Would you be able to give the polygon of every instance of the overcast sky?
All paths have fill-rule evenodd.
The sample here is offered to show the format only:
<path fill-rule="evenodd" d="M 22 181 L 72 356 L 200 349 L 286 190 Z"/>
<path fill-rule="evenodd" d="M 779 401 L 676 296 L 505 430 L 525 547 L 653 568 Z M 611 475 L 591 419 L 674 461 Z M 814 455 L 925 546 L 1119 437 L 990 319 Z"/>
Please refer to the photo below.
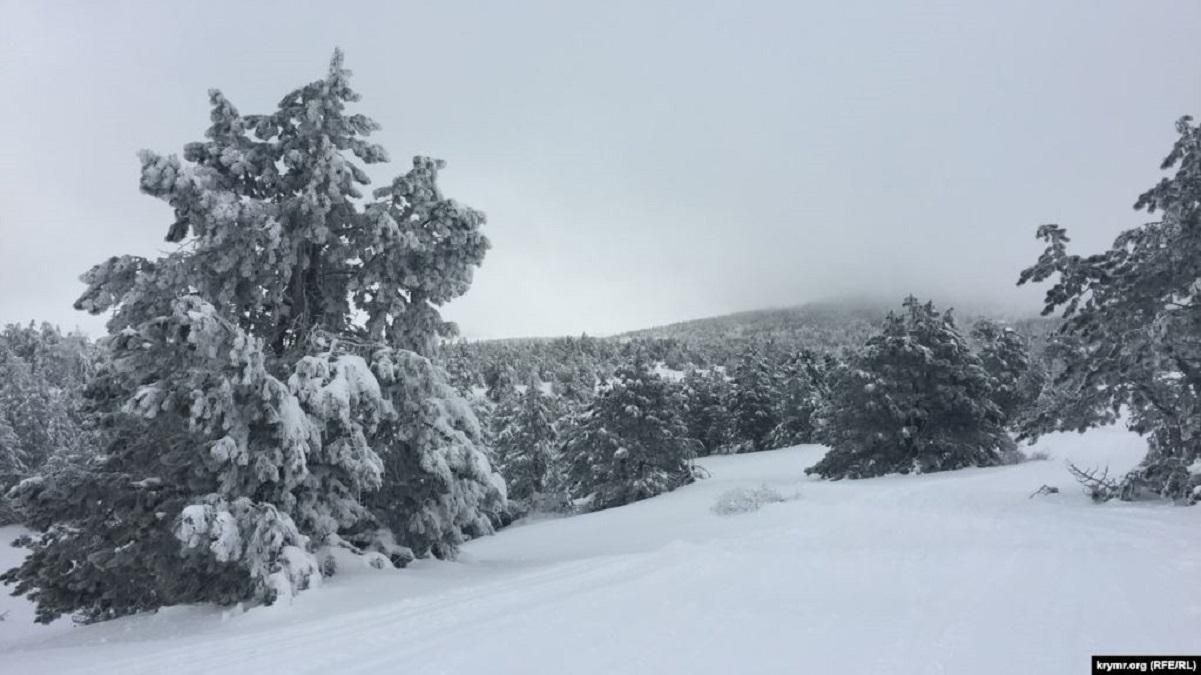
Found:
<path fill-rule="evenodd" d="M 445 158 L 444 192 L 487 213 L 492 248 L 469 293 L 444 311 L 470 336 L 601 334 L 739 310 L 796 304 L 851 293 L 896 296 L 912 291 L 944 302 L 969 300 L 1037 309 L 1041 291 L 1014 288 L 1017 273 L 1041 252 L 1033 230 L 1044 221 L 1067 225 L 1082 253 L 1106 246 L 1117 232 L 1143 220 L 1130 207 L 1138 193 L 1155 182 L 1178 115 L 1201 112 L 1201 1 L 857 2 L 392 2 L 388 3 L 0 1 L 0 322 L 46 320 L 98 334 L 103 322 L 72 310 L 80 273 L 111 254 L 160 252 L 171 215 L 168 205 L 138 193 L 138 148 L 175 153 L 208 127 L 207 88 L 220 87 L 244 113 L 269 112 L 286 91 L 323 75 L 333 46 L 343 46 L 366 112 L 385 127 L 376 138 L 393 154 L 389 174 L 402 173 L 414 153 Z"/>

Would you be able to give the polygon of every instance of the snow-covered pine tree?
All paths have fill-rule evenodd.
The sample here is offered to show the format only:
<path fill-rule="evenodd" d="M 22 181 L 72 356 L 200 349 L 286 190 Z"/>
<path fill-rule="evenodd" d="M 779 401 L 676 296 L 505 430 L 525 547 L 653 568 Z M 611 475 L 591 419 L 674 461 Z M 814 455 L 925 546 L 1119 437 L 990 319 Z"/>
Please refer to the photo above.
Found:
<path fill-rule="evenodd" d="M 1037 429 L 1084 429 L 1112 424 L 1117 420 L 1119 414 L 1105 403 L 1106 394 L 1102 389 L 1082 390 L 1064 376 L 1070 367 L 1088 356 L 1079 338 L 1061 333 L 1050 335 L 1038 359 L 1032 365 L 1021 385 L 1027 391 L 1032 392 L 1030 404 L 1016 421 L 1019 439 L 1034 439 L 1038 434 Z"/>
<path fill-rule="evenodd" d="M 4 343 L 0 343 L 0 496 L 28 474 L 30 465 L 37 462 L 30 448 L 38 439 L 24 438 L 14 426 L 14 422 L 22 428 L 29 424 L 28 413 L 36 393 L 33 388 L 28 365 L 17 358 Z M 41 431 L 36 424 L 30 425 L 34 431 Z M 8 520 L 0 524 L 8 524 Z"/>
<path fill-rule="evenodd" d="M 993 399 L 1005 417 L 1007 427 L 1016 421 L 1025 408 L 1033 404 L 1032 395 L 1036 395 L 1028 383 L 1028 372 L 1031 368 L 1029 343 L 1027 339 L 1011 328 L 986 320 L 979 320 L 972 327 L 970 335 L 982 364 L 992 380 L 991 386 Z"/>
<path fill-rule="evenodd" d="M 383 546 L 382 550 L 399 564 L 411 555 L 445 558 L 453 557 L 462 541 L 491 532 L 505 510 L 505 487 L 500 475 L 493 470 L 482 427 L 471 404 L 456 392 L 437 363 L 413 351 L 376 348 L 371 367 L 394 413 L 385 417 L 370 442 L 378 449 L 385 465 L 381 488 L 362 497 L 378 521 L 389 530 L 382 534 L 385 541 L 393 537 L 401 548 Z M 366 546 L 378 547 L 376 533 L 359 532 L 347 538 Z"/>
<path fill-rule="evenodd" d="M 1067 230 L 1057 225 L 1042 225 L 1036 235 L 1048 245 L 1036 264 L 1021 272 L 1019 284 L 1056 279 L 1047 292 L 1043 314 L 1061 311 L 1065 320 L 1057 332 L 1063 343 L 1064 368 L 1053 374 L 1052 388 L 1070 415 L 1044 410 L 1022 430 L 1028 439 L 1056 430 L 1082 430 L 1113 418 L 1121 408 L 1129 411 L 1129 428 L 1148 437 L 1149 451 L 1142 463 L 1124 477 L 1114 495 L 1124 499 L 1157 496 L 1193 503 L 1201 500 L 1201 359 L 1201 275 L 1195 262 L 1201 258 L 1201 129 L 1187 116 L 1176 122 L 1179 136 L 1160 168 L 1173 173 L 1139 196 L 1133 207 L 1160 218 L 1119 234 L 1109 250 L 1085 257 L 1067 254 Z"/>
<path fill-rule="evenodd" d="M 0 332 L 0 504 L 0 525 L 16 521 L 17 515 L 8 502 L 6 492 L 17 483 L 36 472 L 53 457 L 61 459 L 78 457 L 94 451 L 92 435 L 79 412 L 84 377 L 90 370 L 90 345 L 83 339 L 65 338 L 53 327 L 45 325 L 40 328 L 11 325 Z"/>
<path fill-rule="evenodd" d="M 563 414 L 558 400 L 545 394 L 534 386 L 528 386 L 523 393 L 507 400 L 499 406 L 494 416 L 494 446 L 498 467 L 505 478 L 509 498 L 516 516 L 532 511 L 562 511 L 568 506 L 564 472 L 559 450 L 559 421 Z"/>
<path fill-rule="evenodd" d="M 778 379 L 766 360 L 761 345 L 753 343 L 746 346 L 734 373 L 730 408 L 733 419 L 735 443 L 739 452 L 760 451 L 770 449 L 770 434 L 780 422 Z"/>
<path fill-rule="evenodd" d="M 211 91 L 212 123 L 204 141 L 186 145 L 183 159 L 142 152 L 141 191 L 170 203 L 176 217 L 166 237 L 181 247 L 156 261 L 128 255 L 112 258 L 83 275 L 88 287 L 76 307 L 95 313 L 112 311 L 106 343 L 111 363 L 88 386 L 93 406 L 105 429 L 104 451 L 86 471 L 72 468 L 23 482 L 14 492 L 21 511 L 38 530 L 29 559 L 2 578 L 37 600 L 39 621 L 73 611 L 92 621 L 181 602 L 268 602 L 304 588 L 321 578 L 317 548 L 354 542 L 379 546 L 400 563 L 414 554 L 450 555 L 461 539 L 490 530 L 491 516 L 503 507 L 504 487 L 479 445 L 479 423 L 430 358 L 439 337 L 454 328 L 441 321 L 437 307 L 465 291 L 489 244 L 480 231 L 484 215 L 444 198 L 435 184 L 441 162 L 418 156 L 411 170 L 365 200 L 360 188 L 370 181 L 360 165 L 386 161 L 384 149 L 365 140 L 378 125 L 345 107 L 358 99 L 337 51 L 325 77 L 287 94 L 271 115 L 241 115 L 220 92 Z"/>
<path fill-rule="evenodd" d="M 506 364 L 498 364 L 485 373 L 486 397 L 492 404 L 499 404 L 517 395 L 518 378 L 512 367 Z"/>
<path fill-rule="evenodd" d="M 78 334 L 64 334 L 55 326 L 45 323 L 39 326 L 31 322 L 27 325 L 10 324 L 0 331 L 0 342 L 14 355 L 26 364 L 33 376 L 53 389 L 60 389 L 69 394 L 79 394 L 93 371 L 96 357 L 94 346 L 85 336 Z"/>
<path fill-rule="evenodd" d="M 693 481 L 695 477 L 692 461 L 695 446 L 679 413 L 681 406 L 676 389 L 652 371 L 647 361 L 638 359 L 618 369 L 613 381 L 604 388 L 564 434 L 563 454 L 568 466 L 568 475 L 577 496 L 588 499 L 588 508 L 595 510 L 618 506 L 666 492 Z"/>
<path fill-rule="evenodd" d="M 682 382 L 682 389 L 684 400 L 684 418 L 691 438 L 697 441 L 699 453 L 705 455 L 716 454 L 726 451 L 732 439 L 732 419 L 727 406 L 730 399 L 731 386 L 724 372 L 713 368 L 704 370 L 694 368 L 687 372 Z"/>
<path fill-rule="evenodd" d="M 463 345 L 461 338 L 445 342 L 440 349 L 440 359 L 451 383 L 460 394 L 467 396 L 471 393 L 473 388 L 480 384 L 479 372 L 475 369 Z"/>
<path fill-rule="evenodd" d="M 8 490 L 22 479 L 27 476 L 28 470 L 25 455 L 20 445 L 20 440 L 15 431 L 4 416 L 0 416 L 0 526 L 7 525 L 18 521 L 19 517 L 9 502 L 6 496 Z"/>
<path fill-rule="evenodd" d="M 992 398 L 989 375 L 948 313 L 940 314 L 931 303 L 922 304 L 911 296 L 905 300 L 902 313 L 889 313 L 880 332 L 868 340 L 864 349 L 848 367 L 839 369 L 823 419 L 822 440 L 831 447 L 822 460 L 806 471 L 828 478 L 864 478 L 891 473 L 930 472 L 999 464 L 1014 447 L 1004 428 L 1004 416 Z"/>
<path fill-rule="evenodd" d="M 815 415 L 827 398 L 827 374 L 831 367 L 829 358 L 807 349 L 802 349 L 790 357 L 784 365 L 780 379 L 780 421 L 769 435 L 767 445 L 774 448 L 786 447 L 815 442 Z"/>
<path fill-rule="evenodd" d="M 571 406 L 585 405 L 592 401 L 596 394 L 597 382 L 598 378 L 595 369 L 581 362 L 577 362 L 560 369 L 556 373 L 556 380 L 554 384 L 555 393 Z"/>

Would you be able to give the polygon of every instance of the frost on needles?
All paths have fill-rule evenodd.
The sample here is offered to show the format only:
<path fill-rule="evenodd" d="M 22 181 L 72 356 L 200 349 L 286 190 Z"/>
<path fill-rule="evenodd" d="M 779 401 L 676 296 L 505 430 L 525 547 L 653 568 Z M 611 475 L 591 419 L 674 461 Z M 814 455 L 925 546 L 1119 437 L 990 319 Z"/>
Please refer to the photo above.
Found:
<path fill-rule="evenodd" d="M 169 203 L 175 216 L 165 237 L 179 248 L 160 259 L 116 256 L 89 270 L 77 308 L 93 313 L 111 312 L 104 365 L 88 384 L 89 407 L 101 424 L 102 450 L 94 460 L 23 481 L 12 495 L 26 523 L 42 532 L 26 540 L 32 555 L 2 578 L 37 601 L 42 622 L 70 612 L 93 621 L 182 602 L 268 603 L 313 585 L 332 569 L 323 552 L 329 547 L 379 551 L 401 565 L 420 555 L 452 556 L 462 540 L 488 532 L 505 503 L 505 488 L 482 447 L 480 424 L 432 358 L 440 337 L 452 333 L 437 307 L 465 292 L 488 247 L 483 214 L 443 197 L 436 183 L 442 162 L 417 156 L 410 171 L 367 196 L 365 165 L 387 161 L 385 149 L 366 140 L 378 124 L 346 107 L 358 99 L 338 51 L 325 77 L 287 94 L 271 115 L 242 115 L 219 91 L 210 92 L 211 124 L 203 141 L 187 144 L 181 157 L 142 152 L 141 191 Z"/>
<path fill-rule="evenodd" d="M 1032 440 L 1054 431 L 1079 431 L 1124 417 L 1130 429 L 1147 436 L 1149 452 L 1139 466 L 1114 483 L 1101 485 L 1096 499 L 1168 498 L 1185 504 L 1201 501 L 1201 336 L 1201 288 L 1196 261 L 1201 259 L 1201 130 L 1189 116 L 1176 121 L 1177 140 L 1159 168 L 1171 173 L 1137 198 L 1134 207 L 1158 219 L 1120 233 L 1109 249 L 1092 255 L 1069 254 L 1067 229 L 1053 223 L 1040 226 L 1036 234 L 1047 246 L 1037 262 L 1020 273 L 1019 284 L 1048 281 L 1043 314 L 1062 313 L 1063 322 L 1052 337 L 1059 361 L 1041 405 L 1023 427 L 1023 436 Z"/>
<path fill-rule="evenodd" d="M 1000 464 L 1016 451 L 1006 431 L 1006 413 L 996 399 L 999 380 L 973 350 L 950 316 L 911 296 L 904 301 L 903 312 L 889 314 L 880 331 L 833 378 L 829 404 L 822 421 L 822 438 L 831 448 L 819 462 L 805 471 L 828 478 L 864 478 L 893 473 L 926 473 Z"/>

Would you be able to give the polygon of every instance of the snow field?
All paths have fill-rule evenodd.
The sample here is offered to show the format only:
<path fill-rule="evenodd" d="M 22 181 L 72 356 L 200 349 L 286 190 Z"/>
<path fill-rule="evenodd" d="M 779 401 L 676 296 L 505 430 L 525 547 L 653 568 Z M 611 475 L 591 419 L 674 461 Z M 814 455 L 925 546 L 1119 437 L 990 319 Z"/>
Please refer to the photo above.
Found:
<path fill-rule="evenodd" d="M 1195 653 L 1201 649 L 1201 510 L 1154 504 L 1091 504 L 1064 470 L 1063 459 L 1124 470 L 1137 462 L 1145 447 L 1140 438 L 1118 429 L 1099 429 L 1084 435 L 1055 435 L 1039 443 L 1053 458 L 1021 465 L 859 481 L 823 482 L 802 474 L 824 451 L 815 446 L 701 460 L 712 477 L 655 499 L 592 514 L 522 523 L 467 545 L 456 562 L 420 561 L 404 571 L 374 571 L 354 559 L 343 559 L 339 574 L 287 604 L 245 612 L 207 607 L 179 607 L 87 627 L 30 625 L 32 611 L 23 600 L 1 597 L 0 673 L 331 673 L 868 673 L 1085 673 L 1093 653 Z M 768 487 L 789 499 L 746 513 L 716 515 L 711 507 L 729 489 Z M 1043 484 L 1058 485 L 1060 494 L 1028 497 Z M 0 565 L 15 561 L 14 551 L 3 550 Z"/>

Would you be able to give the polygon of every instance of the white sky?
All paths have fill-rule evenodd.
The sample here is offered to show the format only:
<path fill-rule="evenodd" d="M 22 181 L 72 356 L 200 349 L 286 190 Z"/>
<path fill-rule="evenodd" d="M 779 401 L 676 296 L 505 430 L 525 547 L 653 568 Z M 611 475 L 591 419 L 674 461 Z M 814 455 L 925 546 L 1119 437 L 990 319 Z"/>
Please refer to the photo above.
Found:
<path fill-rule="evenodd" d="M 445 193 L 488 213 L 493 247 L 469 294 L 444 311 L 471 336 L 601 334 L 744 309 L 792 304 L 851 293 L 901 297 L 911 291 L 945 302 L 968 299 L 1038 310 L 1041 290 L 1014 289 L 1017 273 L 1041 252 L 1033 230 L 1044 221 L 1067 225 L 1082 253 L 1106 246 L 1120 229 L 1143 222 L 1129 207 L 1159 177 L 1156 168 L 1172 143 L 1177 116 L 1201 113 L 1197 37 L 1201 32 L 1201 1 L 797 2 L 391 2 L 0 2 L 0 322 L 40 319 L 99 333 L 103 322 L 72 310 L 80 273 L 109 255 L 160 251 L 171 215 L 166 204 L 138 193 L 138 148 L 175 153 L 208 127 L 207 88 L 218 87 L 245 113 L 268 112 L 287 90 L 321 76 L 334 45 L 343 46 L 363 100 L 357 109 L 385 125 L 378 137 L 395 159 L 377 181 L 404 171 L 413 153 L 445 158 Z"/>

